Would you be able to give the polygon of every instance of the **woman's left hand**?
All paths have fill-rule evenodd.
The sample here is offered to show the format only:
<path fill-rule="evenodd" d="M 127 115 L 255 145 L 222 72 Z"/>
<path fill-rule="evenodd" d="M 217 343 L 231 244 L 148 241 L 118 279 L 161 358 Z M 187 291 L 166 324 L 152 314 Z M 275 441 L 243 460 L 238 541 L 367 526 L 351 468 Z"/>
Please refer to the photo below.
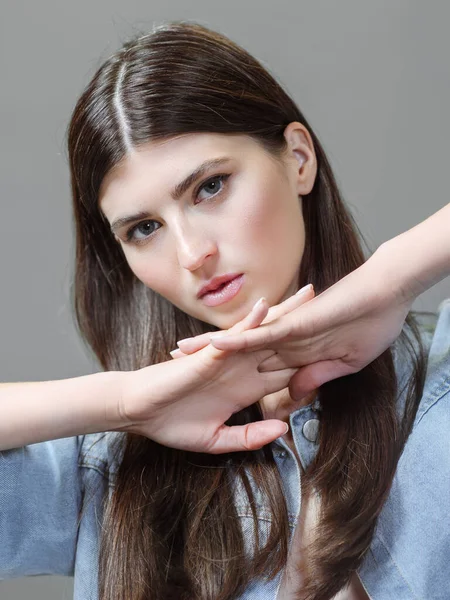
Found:
<path fill-rule="evenodd" d="M 170 353 L 174 359 L 197 352 L 209 344 L 213 338 L 228 335 L 237 334 L 271 322 L 291 312 L 305 303 L 314 298 L 315 292 L 311 284 L 301 289 L 294 295 L 279 304 L 269 308 L 266 316 L 261 323 L 258 319 L 259 311 L 256 310 L 258 303 L 247 316 L 229 329 L 215 332 L 209 332 L 190 338 L 185 339 L 178 342 L 179 347 Z M 259 303 L 265 304 L 265 299 L 261 298 Z"/>
<path fill-rule="evenodd" d="M 381 246 L 366 262 L 317 296 L 279 316 L 270 323 L 238 331 L 217 332 L 209 335 L 212 345 L 221 350 L 250 351 L 265 348 L 273 349 L 277 353 L 259 366 L 259 371 L 276 370 L 284 368 L 297 368 L 296 372 L 288 385 L 291 399 L 299 400 L 328 381 L 357 372 L 371 362 L 393 343 L 399 335 L 416 294 L 409 284 L 405 287 L 399 280 L 398 274 L 389 267 L 392 258 L 391 245 Z M 181 342 L 180 347 L 183 352 L 190 351 L 189 345 L 194 342 L 187 342 L 188 348 Z"/>

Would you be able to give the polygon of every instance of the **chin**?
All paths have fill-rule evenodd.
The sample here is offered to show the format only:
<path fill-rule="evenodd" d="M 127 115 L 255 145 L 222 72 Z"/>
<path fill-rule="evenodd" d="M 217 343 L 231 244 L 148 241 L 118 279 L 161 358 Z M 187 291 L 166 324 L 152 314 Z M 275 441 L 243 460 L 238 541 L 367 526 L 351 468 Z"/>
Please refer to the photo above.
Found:
<path fill-rule="evenodd" d="M 205 322 L 212 326 L 221 330 L 226 330 L 230 328 L 236 324 L 242 318 L 233 319 L 226 315 L 224 315 L 220 318 L 214 319 L 214 321 L 210 320 L 205 320 Z"/>
<path fill-rule="evenodd" d="M 212 326 L 222 330 L 225 330 L 230 328 L 245 317 L 251 309 L 251 307 L 249 310 L 245 309 L 245 312 L 237 314 L 218 314 L 212 317 L 211 315 L 206 316 L 202 317 L 201 316 L 197 317 L 204 322 Z"/>

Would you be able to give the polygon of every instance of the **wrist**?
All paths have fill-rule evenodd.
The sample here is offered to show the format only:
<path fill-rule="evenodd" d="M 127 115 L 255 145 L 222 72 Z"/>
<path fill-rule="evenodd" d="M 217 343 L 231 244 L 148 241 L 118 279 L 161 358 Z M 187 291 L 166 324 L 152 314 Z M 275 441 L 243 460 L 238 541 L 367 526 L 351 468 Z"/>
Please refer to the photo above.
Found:
<path fill-rule="evenodd" d="M 127 424 L 126 420 L 121 411 L 122 399 L 126 385 L 128 372 L 116 371 L 108 371 L 98 374 L 103 376 L 108 392 L 104 397 L 104 403 L 103 407 L 104 413 L 104 430 L 109 430 L 113 431 L 118 430 L 122 427 Z"/>
<path fill-rule="evenodd" d="M 155 394 L 158 394 L 158 381 L 165 379 L 158 376 L 166 363 L 157 363 L 157 364 L 132 371 L 120 372 L 114 373 L 117 377 L 117 388 L 118 392 L 114 398 L 114 405 L 110 407 L 111 420 L 115 422 L 114 430 L 119 431 L 139 432 L 139 425 L 151 418 Z"/>
<path fill-rule="evenodd" d="M 398 287 L 400 292 L 406 300 L 413 302 L 415 298 L 443 279 L 450 275 L 450 204 L 439 211 L 421 223 L 381 245 L 374 255 L 375 260 L 393 284 Z"/>
<path fill-rule="evenodd" d="M 374 270 L 373 274 L 381 289 L 387 290 L 387 295 L 399 298 L 403 303 L 412 305 L 415 299 L 427 289 L 426 283 L 422 282 L 413 262 L 406 249 L 405 241 L 402 236 L 398 236 L 381 244 L 369 260 Z"/>
<path fill-rule="evenodd" d="M 134 396 L 133 388 L 135 388 L 137 371 L 114 372 L 115 384 L 115 393 L 111 395 L 109 404 L 105 408 L 109 421 L 113 424 L 111 429 L 115 431 L 123 431 L 133 424 L 128 414 L 128 408 L 130 401 L 130 396 Z"/>
<path fill-rule="evenodd" d="M 0 450 L 8 449 L 59 438 L 111 430 L 121 425 L 120 416 L 117 412 L 119 401 L 122 372 L 101 372 L 93 374 L 61 380 L 5 384 L 0 385 L 0 404 L 1 408 L 0 429 Z"/>

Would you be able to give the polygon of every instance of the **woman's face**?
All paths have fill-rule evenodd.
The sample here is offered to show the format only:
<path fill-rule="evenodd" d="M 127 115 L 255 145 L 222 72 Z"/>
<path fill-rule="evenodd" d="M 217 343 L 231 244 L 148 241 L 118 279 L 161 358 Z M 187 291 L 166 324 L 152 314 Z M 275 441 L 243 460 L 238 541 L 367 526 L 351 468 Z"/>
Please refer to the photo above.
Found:
<path fill-rule="evenodd" d="M 206 133 L 189 134 L 144 145 L 131 154 L 105 177 L 100 190 L 100 206 L 122 248 L 130 268 L 142 282 L 188 314 L 225 330 L 245 316 L 260 297 L 265 297 L 272 306 L 297 291 L 299 270 L 304 249 L 305 235 L 300 196 L 311 191 L 316 173 L 316 162 L 312 141 L 306 129 L 298 123 L 292 123 L 284 130 L 288 146 L 281 162 L 269 154 L 253 139 L 245 135 L 230 135 Z M 203 294 L 207 285 L 214 288 Z"/>

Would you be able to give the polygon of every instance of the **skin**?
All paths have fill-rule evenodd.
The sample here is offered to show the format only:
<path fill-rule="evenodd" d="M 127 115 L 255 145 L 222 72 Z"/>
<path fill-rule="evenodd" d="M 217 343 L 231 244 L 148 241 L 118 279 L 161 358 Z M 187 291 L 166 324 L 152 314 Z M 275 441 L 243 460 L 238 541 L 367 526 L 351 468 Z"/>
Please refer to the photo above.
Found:
<path fill-rule="evenodd" d="M 138 279 L 188 314 L 223 329 L 228 329 L 246 316 L 259 298 L 264 297 L 270 306 L 276 305 L 298 291 L 299 272 L 305 244 L 305 231 L 302 210 L 302 196 L 311 192 L 317 172 L 317 164 L 313 143 L 307 129 L 299 122 L 292 122 L 285 128 L 284 135 L 287 145 L 282 157 L 276 159 L 249 136 L 206 133 L 187 134 L 162 141 L 152 141 L 138 148 L 106 175 L 100 189 L 99 206 L 110 225 L 120 219 L 143 211 L 147 216 L 113 230 L 130 267 Z M 244 273 L 244 284 L 233 299 L 218 306 L 208 307 L 197 296 L 199 289 L 211 278 L 230 273 Z M 205 161 L 230 156 L 230 161 L 210 169 L 176 200 L 171 197 L 172 188 Z M 279 392 L 275 398 L 267 398 L 267 404 L 291 403 L 288 393 Z M 127 241 L 127 233 L 135 224 L 134 238 Z M 230 176 L 221 180 L 218 176 L 223 174 Z"/>
<path fill-rule="evenodd" d="M 151 142 L 138 149 L 106 176 L 100 191 L 100 207 L 110 225 L 120 218 L 142 211 L 149 213 L 146 227 L 142 226 L 136 235 L 144 242 L 126 241 L 127 225 L 114 232 L 132 271 L 147 286 L 162 295 L 185 312 L 222 329 L 229 329 L 247 316 L 258 299 L 264 296 L 271 307 L 290 297 L 298 290 L 299 272 L 305 244 L 305 232 L 302 211 L 302 196 L 311 192 L 317 172 L 316 159 L 310 134 L 300 123 L 292 122 L 283 131 L 288 146 L 281 161 L 277 161 L 246 135 L 189 134 L 161 142 Z M 206 179 L 227 172 L 232 174 L 225 183 L 217 182 L 214 193 L 205 185 L 197 196 L 195 184 L 178 200 L 172 200 L 170 193 L 171 188 L 204 161 L 224 156 L 232 157 L 231 162 L 208 171 Z M 206 307 L 197 296 L 198 289 L 210 278 L 229 273 L 245 273 L 244 285 L 232 300 L 216 307 Z M 265 418 L 276 417 L 284 420 L 300 404 L 292 401 L 287 388 L 262 398 L 261 405 Z M 156 221 L 154 234 L 148 236 L 149 219 Z M 287 441 L 295 451 L 289 431 Z"/>

